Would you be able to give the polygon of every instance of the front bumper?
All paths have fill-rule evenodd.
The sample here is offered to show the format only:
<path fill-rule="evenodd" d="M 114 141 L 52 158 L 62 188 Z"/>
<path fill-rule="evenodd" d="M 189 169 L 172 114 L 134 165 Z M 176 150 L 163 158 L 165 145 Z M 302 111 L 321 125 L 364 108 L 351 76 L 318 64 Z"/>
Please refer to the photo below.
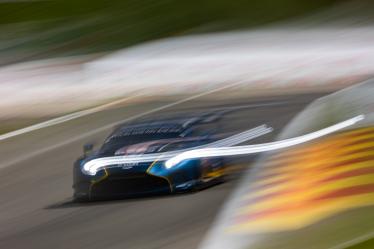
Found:
<path fill-rule="evenodd" d="M 115 167 L 103 169 L 93 176 L 84 174 L 81 170 L 80 163 L 76 163 L 74 170 L 74 183 L 73 187 L 75 200 L 89 200 L 111 198 L 117 198 L 150 194 L 163 194 L 184 191 L 192 188 L 196 181 L 200 176 L 198 164 L 194 163 L 184 163 L 177 166 L 170 170 L 165 168 L 162 162 L 155 162 L 151 164 L 142 164 L 134 166 L 130 168 L 122 167 Z"/>

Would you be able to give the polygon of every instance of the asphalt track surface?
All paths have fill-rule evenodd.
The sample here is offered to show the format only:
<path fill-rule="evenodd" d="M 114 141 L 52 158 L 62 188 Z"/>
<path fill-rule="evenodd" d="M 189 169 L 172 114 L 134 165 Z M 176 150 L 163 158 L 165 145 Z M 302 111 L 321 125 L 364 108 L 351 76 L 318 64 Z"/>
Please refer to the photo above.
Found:
<path fill-rule="evenodd" d="M 186 194 L 136 198 L 120 200 L 79 204 L 71 202 L 72 190 L 72 163 L 81 153 L 83 144 L 90 142 L 100 143 L 111 130 L 107 127 L 116 122 L 127 119 L 144 112 L 178 101 L 171 98 L 160 101 L 150 101 L 145 104 L 135 104 L 113 108 L 61 124 L 18 136 L 1 142 L 0 151 L 0 248 L 111 248 L 142 249 L 197 248 L 225 200 L 238 182 L 243 171 L 248 168 L 255 158 L 249 158 L 235 173 L 230 181 L 198 192 Z M 224 108 L 238 108 L 235 112 L 228 113 L 220 124 L 223 131 L 239 132 L 262 124 L 266 124 L 273 127 L 276 131 L 250 142 L 265 142 L 272 141 L 277 133 L 287 124 L 289 120 L 310 102 L 324 93 L 291 96 L 230 99 L 220 100 L 202 97 L 148 114 L 146 118 Z"/>

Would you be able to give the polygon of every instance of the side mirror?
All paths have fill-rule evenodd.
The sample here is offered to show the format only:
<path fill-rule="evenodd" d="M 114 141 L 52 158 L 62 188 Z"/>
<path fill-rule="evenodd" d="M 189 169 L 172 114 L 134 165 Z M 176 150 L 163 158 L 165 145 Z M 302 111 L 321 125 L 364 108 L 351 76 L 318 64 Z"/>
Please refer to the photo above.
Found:
<path fill-rule="evenodd" d="M 83 147 L 83 150 L 84 156 L 87 156 L 88 154 L 89 153 L 93 150 L 94 146 L 94 144 L 92 143 L 87 143 L 89 144 L 85 144 Z"/>

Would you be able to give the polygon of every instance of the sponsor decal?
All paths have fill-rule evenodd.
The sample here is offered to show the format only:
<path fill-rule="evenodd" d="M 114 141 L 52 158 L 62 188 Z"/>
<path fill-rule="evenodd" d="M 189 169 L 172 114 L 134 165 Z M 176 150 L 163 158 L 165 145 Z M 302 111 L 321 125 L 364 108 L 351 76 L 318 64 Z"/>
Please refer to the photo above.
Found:
<path fill-rule="evenodd" d="M 123 169 L 125 170 L 130 169 L 138 165 L 138 163 L 125 163 L 118 165 Z"/>

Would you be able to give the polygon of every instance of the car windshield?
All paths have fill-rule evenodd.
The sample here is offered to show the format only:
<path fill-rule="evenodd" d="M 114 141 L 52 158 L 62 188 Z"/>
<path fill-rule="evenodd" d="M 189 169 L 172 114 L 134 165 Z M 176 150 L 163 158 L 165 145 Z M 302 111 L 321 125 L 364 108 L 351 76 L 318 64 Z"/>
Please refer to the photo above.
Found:
<path fill-rule="evenodd" d="M 177 138 L 179 137 L 179 133 L 170 133 L 168 134 L 161 134 L 143 135 L 123 136 L 113 137 L 108 141 L 104 143 L 100 150 L 100 154 L 108 156 L 116 154 L 115 152 L 120 149 L 126 146 L 128 146 L 140 143 L 147 142 L 154 140 Z"/>
<path fill-rule="evenodd" d="M 196 137 L 191 138 L 178 138 L 166 139 L 156 140 L 140 143 L 133 144 L 128 146 L 125 146 L 115 151 L 115 155 L 134 155 L 154 153 L 170 151 L 181 150 L 188 148 L 195 147 L 207 143 L 206 139 Z"/>
<path fill-rule="evenodd" d="M 194 142 L 187 139 L 185 141 L 181 141 L 178 139 L 189 137 L 196 133 L 196 129 L 190 126 L 191 124 L 184 120 L 174 121 L 173 122 L 169 121 L 156 121 L 145 123 L 128 125 L 117 128 L 105 141 L 99 152 L 102 156 L 109 156 L 117 154 L 122 154 L 125 152 L 116 152 L 124 147 L 142 143 L 168 139 L 177 139 L 174 141 L 169 141 L 165 144 L 157 145 L 157 148 L 153 146 L 144 151 L 140 150 L 134 153 L 151 153 L 161 149 L 165 151 L 162 147 L 166 146 L 167 150 L 174 150 L 173 147 L 193 147 L 189 144 Z M 175 145 L 168 144 L 170 143 L 174 144 L 175 141 L 179 143 Z"/>
<path fill-rule="evenodd" d="M 185 149 L 199 146 L 207 143 L 209 141 L 205 140 L 196 140 L 194 141 L 180 141 L 168 144 L 159 149 L 159 152 L 173 151 L 177 150 L 181 150 Z"/>

